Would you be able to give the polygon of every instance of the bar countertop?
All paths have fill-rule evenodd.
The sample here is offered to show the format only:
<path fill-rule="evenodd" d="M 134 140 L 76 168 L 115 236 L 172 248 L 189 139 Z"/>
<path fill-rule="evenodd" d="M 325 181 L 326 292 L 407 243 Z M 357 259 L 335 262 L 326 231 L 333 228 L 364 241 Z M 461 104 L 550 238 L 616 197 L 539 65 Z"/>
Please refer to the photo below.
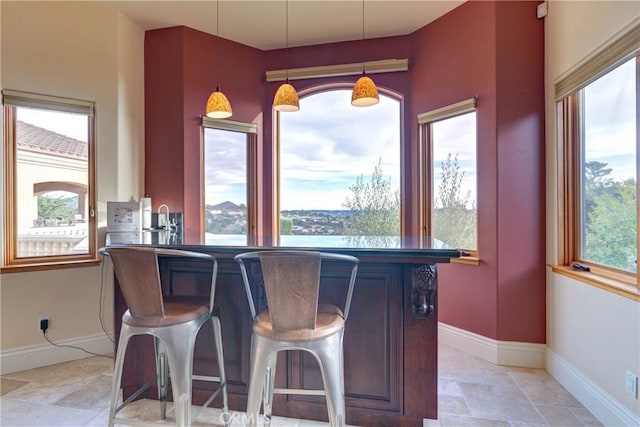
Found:
<path fill-rule="evenodd" d="M 429 237 L 423 239 L 411 238 L 401 238 L 389 236 L 282 236 L 281 245 L 261 246 L 247 245 L 239 239 L 245 236 L 226 236 L 218 238 L 208 238 L 207 243 L 196 243 L 184 242 L 180 236 L 165 230 L 145 230 L 138 232 L 109 232 L 106 236 L 106 246 L 137 245 L 164 247 L 169 247 L 218 253 L 236 253 L 241 250 L 318 250 L 370 257 L 401 258 L 436 258 L 441 262 L 467 255 L 458 249 L 451 248 L 439 240 Z"/>

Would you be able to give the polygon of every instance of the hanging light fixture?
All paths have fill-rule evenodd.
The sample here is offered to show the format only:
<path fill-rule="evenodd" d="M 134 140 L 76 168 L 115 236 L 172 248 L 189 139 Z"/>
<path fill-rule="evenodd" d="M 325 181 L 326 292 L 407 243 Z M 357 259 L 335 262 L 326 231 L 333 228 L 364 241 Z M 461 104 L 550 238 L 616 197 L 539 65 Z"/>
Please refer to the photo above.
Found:
<path fill-rule="evenodd" d="M 216 90 L 209 96 L 206 107 L 206 116 L 215 119 L 224 119 L 232 116 L 232 111 L 230 103 L 226 96 L 219 90 L 220 59 L 219 48 L 220 43 L 219 38 L 219 2 L 216 0 L 216 68 L 217 66 L 216 75 Z"/>
<path fill-rule="evenodd" d="M 287 68 L 285 82 L 277 89 L 273 102 L 273 108 L 278 111 L 283 112 L 291 112 L 300 110 L 299 103 L 299 97 L 294 87 L 289 83 L 288 74 L 288 70 Z M 287 56 L 289 52 L 288 41 L 288 0 L 286 2 L 286 44 Z"/>
<path fill-rule="evenodd" d="M 365 69 L 365 64 L 363 61 L 363 67 L 362 76 L 358 79 L 353 88 L 351 104 L 354 106 L 360 107 L 376 105 L 379 101 L 379 94 L 376 85 L 370 77 L 366 76 Z M 364 21 L 364 0 L 362 2 L 362 40 L 365 41 Z"/>

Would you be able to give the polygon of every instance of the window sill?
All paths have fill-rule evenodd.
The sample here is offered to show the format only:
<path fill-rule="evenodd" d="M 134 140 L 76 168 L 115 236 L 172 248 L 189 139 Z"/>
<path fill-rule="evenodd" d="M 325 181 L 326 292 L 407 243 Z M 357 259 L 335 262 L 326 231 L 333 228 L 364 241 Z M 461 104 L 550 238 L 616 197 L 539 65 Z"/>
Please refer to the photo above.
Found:
<path fill-rule="evenodd" d="M 100 265 L 100 260 L 82 260 L 80 261 L 74 261 L 62 263 L 48 264 L 25 264 L 5 266 L 0 268 L 0 272 L 4 274 L 7 273 L 17 273 L 37 271 L 42 271 L 73 268 L 82 268 Z"/>
<path fill-rule="evenodd" d="M 476 265 L 476 266 L 480 265 L 480 258 L 472 256 L 464 256 L 457 258 L 453 258 L 451 259 L 451 263 L 463 264 L 470 265 Z"/>
<path fill-rule="evenodd" d="M 637 286 L 589 272 L 575 270 L 567 266 L 553 265 L 549 265 L 553 272 L 576 280 L 622 296 L 636 301 L 640 301 L 640 290 Z"/>

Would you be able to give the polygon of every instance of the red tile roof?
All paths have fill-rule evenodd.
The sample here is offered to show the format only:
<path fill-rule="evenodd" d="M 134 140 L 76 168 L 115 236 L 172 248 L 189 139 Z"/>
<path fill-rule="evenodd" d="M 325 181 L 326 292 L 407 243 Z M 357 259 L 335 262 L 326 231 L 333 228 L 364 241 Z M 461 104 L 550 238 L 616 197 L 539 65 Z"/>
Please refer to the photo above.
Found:
<path fill-rule="evenodd" d="M 22 121 L 17 121 L 17 149 L 22 150 L 47 154 L 62 157 L 86 160 L 88 155 L 88 146 L 86 142 L 77 140 Z"/>

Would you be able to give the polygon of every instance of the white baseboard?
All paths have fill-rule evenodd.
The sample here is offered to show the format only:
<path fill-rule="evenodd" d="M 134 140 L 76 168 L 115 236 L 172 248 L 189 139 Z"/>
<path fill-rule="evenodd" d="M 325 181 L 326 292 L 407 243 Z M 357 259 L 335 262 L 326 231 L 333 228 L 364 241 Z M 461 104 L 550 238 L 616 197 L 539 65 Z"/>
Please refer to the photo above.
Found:
<path fill-rule="evenodd" d="M 90 355 L 80 350 L 67 347 L 57 347 L 45 342 L 45 344 L 36 345 L 12 349 L 0 352 L 0 373 L 4 375 L 8 373 L 50 365 L 63 362 L 90 357 Z M 70 345 L 82 348 L 94 353 L 101 354 L 112 354 L 114 345 L 105 334 L 87 336 L 61 341 L 55 341 L 56 344 L 63 345 Z"/>
<path fill-rule="evenodd" d="M 536 368 L 544 368 L 602 423 L 608 426 L 640 426 L 640 418 L 624 406 L 603 389 L 569 363 L 542 344 L 500 341 L 495 340 L 458 328 L 439 322 L 438 330 L 439 342 L 469 354 L 498 365 L 518 366 Z"/>
<path fill-rule="evenodd" d="M 516 342 L 506 341 L 500 341 L 489 338 L 440 322 L 438 323 L 438 338 L 439 342 L 469 354 L 498 365 L 538 368 L 545 368 L 545 363 L 546 345 L 537 343 Z"/>
<path fill-rule="evenodd" d="M 561 357 L 556 354 L 551 350 L 547 348 L 546 359 L 546 368 L 548 372 L 597 418 L 606 426 L 640 426 L 640 418 L 630 411 L 603 389 Z"/>

